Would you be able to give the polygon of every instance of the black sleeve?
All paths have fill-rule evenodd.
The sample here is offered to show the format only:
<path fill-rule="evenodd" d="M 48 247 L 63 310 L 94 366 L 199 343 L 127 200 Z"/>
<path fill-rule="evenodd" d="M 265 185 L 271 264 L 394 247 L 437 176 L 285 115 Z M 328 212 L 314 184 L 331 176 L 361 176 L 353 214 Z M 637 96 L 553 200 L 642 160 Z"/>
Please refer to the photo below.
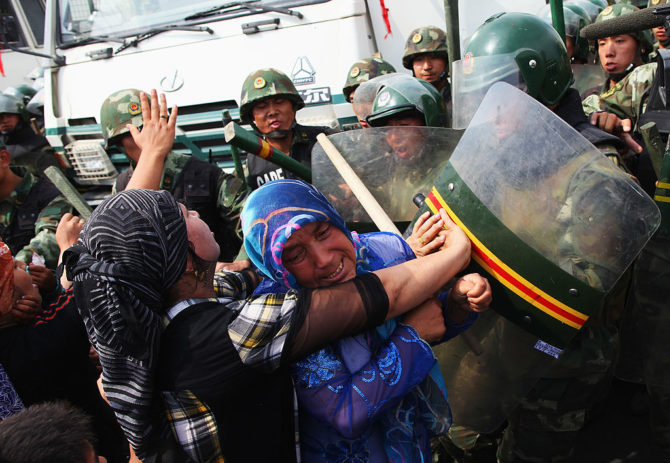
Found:
<path fill-rule="evenodd" d="M 298 298 L 298 305 L 295 309 L 282 360 L 293 361 L 318 350 L 339 339 L 355 335 L 380 325 L 386 318 L 389 307 L 389 299 L 379 278 L 373 272 L 360 275 L 346 283 L 327 288 L 301 291 Z"/>

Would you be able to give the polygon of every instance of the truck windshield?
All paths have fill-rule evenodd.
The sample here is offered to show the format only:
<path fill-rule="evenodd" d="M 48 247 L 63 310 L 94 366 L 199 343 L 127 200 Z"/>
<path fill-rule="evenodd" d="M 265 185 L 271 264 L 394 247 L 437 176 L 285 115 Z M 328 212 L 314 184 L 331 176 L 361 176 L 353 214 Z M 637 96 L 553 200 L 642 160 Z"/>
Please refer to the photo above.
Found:
<path fill-rule="evenodd" d="M 261 12 L 244 6 L 267 6 L 271 4 L 277 4 L 277 0 L 251 0 L 232 2 L 217 0 L 193 0 L 186 2 L 179 0 L 59 0 L 61 36 L 61 45 L 83 42 L 88 42 L 92 39 L 125 37 L 137 34 L 147 30 L 166 25 L 178 23 L 184 24 L 185 20 L 192 16 L 214 18 L 226 14 L 235 15 Z M 302 4 L 313 2 L 297 1 L 289 3 Z M 211 14 L 202 15 L 198 13 L 210 11 Z"/>

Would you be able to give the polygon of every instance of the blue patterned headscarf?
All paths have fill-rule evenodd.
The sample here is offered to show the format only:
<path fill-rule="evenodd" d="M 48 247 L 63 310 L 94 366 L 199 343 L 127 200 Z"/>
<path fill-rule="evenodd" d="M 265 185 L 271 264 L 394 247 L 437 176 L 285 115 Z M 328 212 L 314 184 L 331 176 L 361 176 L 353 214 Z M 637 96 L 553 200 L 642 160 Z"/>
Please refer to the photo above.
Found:
<path fill-rule="evenodd" d="M 320 192 L 310 184 L 297 180 L 276 180 L 265 184 L 250 194 L 247 199 L 241 215 L 245 249 L 250 259 L 263 275 L 276 283 L 272 291 L 302 288 L 282 264 L 282 255 L 286 242 L 295 231 L 312 222 L 329 222 L 342 231 L 350 240 L 356 251 L 356 273 L 372 271 L 366 246 L 356 233 L 351 233 L 340 215 Z"/>

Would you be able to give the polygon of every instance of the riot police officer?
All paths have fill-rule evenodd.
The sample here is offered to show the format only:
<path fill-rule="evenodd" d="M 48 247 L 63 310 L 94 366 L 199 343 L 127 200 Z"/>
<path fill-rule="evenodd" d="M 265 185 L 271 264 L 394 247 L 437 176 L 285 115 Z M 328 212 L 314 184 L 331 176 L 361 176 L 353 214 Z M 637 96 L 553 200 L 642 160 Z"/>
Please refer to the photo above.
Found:
<path fill-rule="evenodd" d="M 416 192 L 427 193 L 437 179 L 448 159 L 448 153 L 442 143 L 431 143 L 429 133 L 423 127 L 445 127 L 446 112 L 444 103 L 440 93 L 428 82 L 403 74 L 394 74 L 383 77 L 373 101 L 371 111 L 366 120 L 370 127 L 376 128 L 381 127 L 385 128 L 380 135 L 381 143 L 385 141 L 389 148 L 382 162 L 375 163 L 376 175 L 367 178 L 376 177 L 378 182 L 376 196 L 389 198 L 382 201 L 392 214 L 411 206 L 411 198 Z M 417 244 L 412 241 L 408 241 L 414 250 Z"/>
<path fill-rule="evenodd" d="M 7 94 L 0 94 L 0 138 L 10 154 L 12 161 L 12 165 L 19 165 L 27 168 L 36 175 L 41 175 L 46 167 L 59 164 L 45 136 L 37 135 L 29 123 L 29 117 L 22 102 Z"/>
<path fill-rule="evenodd" d="M 580 36 L 580 31 L 590 23 L 590 19 L 584 10 L 576 4 L 570 4 L 566 3 L 563 7 L 563 11 L 566 39 L 566 46 L 571 62 L 582 64 L 588 62 L 589 52 L 589 44 L 587 40 Z M 549 24 L 552 24 L 552 19 L 551 10 L 548 5 L 540 14 L 539 17 Z"/>
<path fill-rule="evenodd" d="M 590 125 L 582 110 L 578 92 L 571 87 L 573 77 L 567 50 L 560 37 L 553 28 L 535 16 L 521 13 L 501 13 L 488 19 L 473 35 L 466 50 L 464 59 L 454 64 L 454 121 L 460 110 L 471 113 L 466 117 L 458 115 L 458 120 L 466 124 L 478 105 L 477 101 L 494 82 L 503 80 L 517 86 L 546 106 L 595 145 L 617 164 L 621 166 L 617 149 L 623 146 L 621 140 Z M 579 431 L 583 428 L 590 410 L 608 388 L 612 375 L 617 342 L 617 332 L 612 315 L 620 312 L 623 303 L 626 278 L 620 287 L 614 289 L 607 304 L 581 329 L 554 366 L 522 401 L 509 418 L 509 422 L 498 450 L 498 462 L 532 461 L 561 461 L 571 458 Z M 471 449 L 477 438 L 462 432 L 461 448 Z"/>
<path fill-rule="evenodd" d="M 321 132 L 330 133 L 330 128 L 300 125 L 296 121 L 296 112 L 305 106 L 304 102 L 289 77 L 277 69 L 268 68 L 254 71 L 245 78 L 241 93 L 240 116 L 241 123 L 251 125 L 254 131 L 272 146 L 305 165 L 311 168 L 311 151 L 316 141 L 316 136 Z M 281 178 L 296 178 L 290 173 L 273 163 L 255 156 L 247 156 L 248 183 L 252 190 L 267 182 Z"/>
<path fill-rule="evenodd" d="M 190 209 L 195 210 L 214 232 L 221 251 L 219 262 L 231 262 L 236 257 L 241 245 L 239 215 L 248 190 L 242 180 L 226 173 L 218 167 L 190 155 L 169 152 L 165 160 L 161 182 L 154 188 L 170 191 L 176 199 Z M 106 148 L 116 145 L 123 147 L 131 162 L 131 168 L 119 174 L 112 192 L 123 191 L 128 183 L 133 171 L 132 167 L 139 159 L 141 150 L 134 141 L 126 125 L 130 124 L 138 128 L 143 125 L 140 91 L 136 89 L 125 89 L 112 93 L 101 105 L 100 120 Z"/>

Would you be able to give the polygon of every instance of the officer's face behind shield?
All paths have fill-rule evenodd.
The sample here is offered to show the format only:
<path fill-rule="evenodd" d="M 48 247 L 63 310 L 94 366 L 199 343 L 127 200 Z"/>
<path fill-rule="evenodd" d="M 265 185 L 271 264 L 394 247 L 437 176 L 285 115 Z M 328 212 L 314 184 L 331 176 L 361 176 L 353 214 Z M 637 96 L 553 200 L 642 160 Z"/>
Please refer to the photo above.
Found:
<path fill-rule="evenodd" d="M 453 63 L 452 68 L 452 77 L 453 129 L 463 129 L 467 128 L 488 90 L 495 82 L 505 82 L 525 92 L 527 90 L 514 56 L 512 53 L 487 56 L 474 57 L 468 55 L 464 58 Z"/>
<path fill-rule="evenodd" d="M 389 118 L 385 125 L 389 128 L 385 138 L 387 143 L 391 149 L 397 156 L 400 160 L 411 160 L 421 153 L 424 143 L 424 133 L 419 127 L 425 126 L 424 121 L 422 116 L 412 113 L 405 113 L 395 117 Z"/>

